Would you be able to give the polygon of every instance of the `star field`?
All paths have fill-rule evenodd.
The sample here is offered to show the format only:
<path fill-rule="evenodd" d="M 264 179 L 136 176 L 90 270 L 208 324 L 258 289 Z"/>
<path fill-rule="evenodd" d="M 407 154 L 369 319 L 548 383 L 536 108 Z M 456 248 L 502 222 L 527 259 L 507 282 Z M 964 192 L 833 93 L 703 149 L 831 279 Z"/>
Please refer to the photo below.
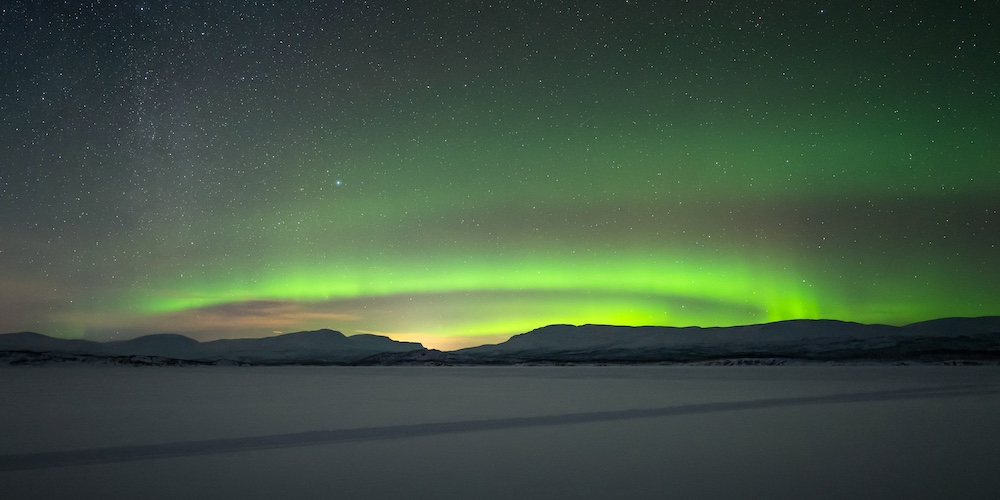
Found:
<path fill-rule="evenodd" d="M 58 336 L 109 339 L 172 331 L 197 338 L 246 337 L 325 327 L 452 347 L 492 342 L 550 323 L 700 326 L 744 324 L 795 318 L 824 318 L 898 324 L 945 316 L 1000 314 L 1000 99 L 1000 13 L 991 2 L 922 3 L 655 1 L 573 2 L 288 1 L 280 2 L 11 2 L 0 9 L 0 331 L 31 330 Z"/>

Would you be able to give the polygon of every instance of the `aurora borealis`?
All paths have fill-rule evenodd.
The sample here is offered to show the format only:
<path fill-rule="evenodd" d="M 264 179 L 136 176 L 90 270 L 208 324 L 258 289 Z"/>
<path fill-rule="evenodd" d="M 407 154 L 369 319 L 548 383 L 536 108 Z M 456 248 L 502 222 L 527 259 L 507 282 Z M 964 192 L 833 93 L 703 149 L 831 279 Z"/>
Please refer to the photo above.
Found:
<path fill-rule="evenodd" d="M 276 2 L 10 2 L 0 9 L 0 332 L 23 331 L 105 340 L 168 332 L 199 338 L 254 337 L 315 328 L 382 334 L 443 349 L 482 344 L 551 323 L 689 326 L 723 326 L 808 317 L 899 324 L 939 317 L 1000 315 L 1000 12 L 990 2 L 731 2 L 723 1 L 507 2 L 305 1 Z"/>

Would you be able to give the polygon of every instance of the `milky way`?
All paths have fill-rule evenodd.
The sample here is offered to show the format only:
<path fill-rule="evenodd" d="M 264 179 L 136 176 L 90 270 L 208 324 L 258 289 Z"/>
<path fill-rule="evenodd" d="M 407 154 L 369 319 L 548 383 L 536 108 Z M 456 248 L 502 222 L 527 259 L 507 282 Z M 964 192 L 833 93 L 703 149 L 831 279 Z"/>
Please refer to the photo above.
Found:
<path fill-rule="evenodd" d="M 612 2 L 310 2 L 13 2 L 0 9 L 0 329 L 103 340 L 172 331 L 197 338 L 248 337 L 325 327 L 449 347 L 493 342 L 549 323 L 724 326 L 797 318 L 823 318 L 898 324 L 945 316 L 1000 314 L 1000 51 L 1000 14 L 990 2 L 909 3 L 616 1 Z"/>

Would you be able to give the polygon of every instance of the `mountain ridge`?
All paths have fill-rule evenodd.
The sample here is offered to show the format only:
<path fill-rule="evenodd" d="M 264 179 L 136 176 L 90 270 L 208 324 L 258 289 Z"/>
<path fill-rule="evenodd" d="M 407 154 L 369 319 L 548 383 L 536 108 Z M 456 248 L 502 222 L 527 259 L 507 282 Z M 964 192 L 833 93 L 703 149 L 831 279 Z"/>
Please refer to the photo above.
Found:
<path fill-rule="evenodd" d="M 33 332 L 0 334 L 0 352 L 21 353 L 16 359 L 32 359 L 31 353 L 86 358 L 123 358 L 146 357 L 195 363 L 294 364 L 347 364 L 382 352 L 402 352 L 425 349 L 420 343 L 394 341 L 386 337 L 370 335 L 349 337 L 338 331 L 322 329 L 258 338 L 223 339 L 201 342 L 181 334 L 155 334 L 119 341 L 98 342 L 79 339 L 60 339 Z"/>
<path fill-rule="evenodd" d="M 727 327 L 678 327 L 595 325 L 550 325 L 514 336 L 505 342 L 461 349 L 430 356 L 414 353 L 385 355 L 376 360 L 380 364 L 421 364 L 424 358 L 432 364 L 647 363 L 705 363 L 723 360 L 770 360 L 802 362 L 947 362 L 959 360 L 974 362 L 1000 362 L 1000 315 L 972 318 L 946 318 L 900 326 L 868 324 L 835 320 L 794 320 Z"/>
<path fill-rule="evenodd" d="M 785 362 L 946 362 L 959 361 L 1000 363 L 1000 316 L 942 318 L 898 326 L 831 320 L 792 320 L 726 327 L 625 326 L 592 324 L 579 325 L 559 324 L 548 325 L 514 336 L 504 342 L 448 351 L 426 349 L 420 343 L 395 341 L 385 336 L 362 334 L 349 336 L 328 328 L 259 338 L 223 339 L 201 342 L 179 334 L 154 334 L 121 341 L 98 342 L 81 339 L 61 339 L 32 332 L 0 334 L 0 358 L 15 364 L 44 358 L 43 354 L 56 360 L 93 359 L 115 359 L 134 364 L 165 364 L 172 360 L 183 363 L 216 364 L 421 365 L 452 365 L 569 363 L 712 363 L 738 359 L 740 364 L 781 364 Z"/>

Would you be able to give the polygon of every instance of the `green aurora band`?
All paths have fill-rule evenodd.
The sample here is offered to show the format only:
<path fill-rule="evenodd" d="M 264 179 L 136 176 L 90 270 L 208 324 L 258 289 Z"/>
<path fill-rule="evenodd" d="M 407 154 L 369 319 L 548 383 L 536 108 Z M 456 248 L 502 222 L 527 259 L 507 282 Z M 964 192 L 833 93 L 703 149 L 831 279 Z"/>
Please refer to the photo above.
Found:
<path fill-rule="evenodd" d="M 152 1 L 148 9 L 123 14 L 109 32 L 105 15 L 84 9 L 56 44 L 36 38 L 59 19 L 17 11 L 11 16 L 39 29 L 6 40 L 36 66 L 19 67 L 0 90 L 11 96 L 0 129 L 9 166 L 0 175 L 0 282 L 0 329 L 102 339 L 175 331 L 198 338 L 251 337 L 315 328 L 377 333 L 447 348 L 480 344 L 553 323 L 691 326 L 721 326 L 806 318 L 901 324 L 944 316 L 1000 315 L 1000 144 L 996 13 L 981 4 L 842 5 L 639 2 L 582 7 L 553 2 L 391 4 L 374 13 L 345 2 L 290 2 L 219 10 L 206 4 L 174 9 Z M 193 25 L 201 36 L 196 43 L 185 37 Z"/>

